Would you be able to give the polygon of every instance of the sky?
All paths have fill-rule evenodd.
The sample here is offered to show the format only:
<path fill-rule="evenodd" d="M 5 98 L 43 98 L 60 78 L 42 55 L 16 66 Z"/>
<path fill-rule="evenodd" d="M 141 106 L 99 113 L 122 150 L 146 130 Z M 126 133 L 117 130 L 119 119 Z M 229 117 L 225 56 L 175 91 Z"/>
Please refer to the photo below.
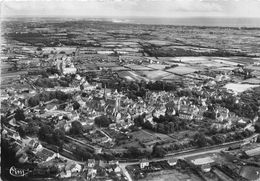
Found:
<path fill-rule="evenodd" d="M 35 17 L 48 16 L 53 17 L 57 16 L 62 17 L 85 17 L 98 18 L 102 17 L 106 18 L 113 17 L 157 17 L 161 18 L 166 17 L 170 18 L 179 17 L 255 17 L 260 18 L 260 0 L 77 0 L 36 0 L 1 0 L 1 17 L 7 17 L 26 16 Z"/>

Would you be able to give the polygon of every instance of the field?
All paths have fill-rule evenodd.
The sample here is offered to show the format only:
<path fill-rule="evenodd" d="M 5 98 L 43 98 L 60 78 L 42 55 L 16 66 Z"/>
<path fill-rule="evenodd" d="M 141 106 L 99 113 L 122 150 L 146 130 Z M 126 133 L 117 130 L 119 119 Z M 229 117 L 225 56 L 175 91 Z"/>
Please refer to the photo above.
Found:
<path fill-rule="evenodd" d="M 177 80 L 179 80 L 183 77 L 173 74 L 170 75 L 162 78 L 162 80 L 168 81 L 166 80 L 170 81 Z"/>
<path fill-rule="evenodd" d="M 143 80 L 148 81 L 150 80 L 146 78 L 141 76 L 136 73 L 132 71 L 120 71 L 122 72 L 118 72 L 118 75 L 123 78 L 129 81 L 139 81 Z"/>
<path fill-rule="evenodd" d="M 135 72 L 151 80 L 160 80 L 164 77 L 169 76 L 167 75 L 171 75 L 171 73 L 160 70 L 157 70 L 153 71 L 141 71 Z"/>
<path fill-rule="evenodd" d="M 103 67 L 115 67 L 119 66 L 115 63 L 111 62 L 112 63 L 96 63 L 95 62 L 96 66 Z"/>
<path fill-rule="evenodd" d="M 138 130 L 140 131 L 136 131 L 129 134 L 133 136 L 133 139 L 137 139 L 141 141 L 141 142 L 145 142 L 152 141 L 158 139 L 155 135 L 143 130 Z"/>
<path fill-rule="evenodd" d="M 193 174 L 189 174 L 184 172 L 180 172 L 180 171 L 173 169 L 175 170 L 166 170 L 158 172 L 149 173 L 145 179 L 140 179 L 140 181 L 185 181 L 189 180 L 196 181 L 201 181 L 201 179 L 195 175 Z"/>
<path fill-rule="evenodd" d="M 169 72 L 180 75 L 183 75 L 191 73 L 198 71 L 199 70 L 189 67 L 182 67 L 178 66 L 180 67 L 170 68 L 172 69 L 167 69 L 167 72 Z"/>
<path fill-rule="evenodd" d="M 242 83 L 255 84 L 256 84 L 260 85 L 260 79 L 258 78 L 249 78 L 251 79 L 247 79 L 243 81 L 242 82 Z"/>
<path fill-rule="evenodd" d="M 133 64 L 129 64 L 124 66 L 134 70 L 141 70 L 139 71 L 144 70 L 154 70 L 151 68 L 140 65 Z"/>
<path fill-rule="evenodd" d="M 125 67 L 119 66 L 115 66 L 117 67 L 111 67 L 109 68 L 113 71 L 126 71 L 131 69 Z"/>
<path fill-rule="evenodd" d="M 260 86 L 260 85 L 243 84 L 236 83 L 229 83 L 224 86 L 224 87 L 237 93 L 241 93 L 251 88 L 258 87 Z"/>
<path fill-rule="evenodd" d="M 167 65 L 157 64 L 149 64 L 151 65 L 147 65 L 147 67 L 158 70 L 160 70 L 164 69 Z"/>

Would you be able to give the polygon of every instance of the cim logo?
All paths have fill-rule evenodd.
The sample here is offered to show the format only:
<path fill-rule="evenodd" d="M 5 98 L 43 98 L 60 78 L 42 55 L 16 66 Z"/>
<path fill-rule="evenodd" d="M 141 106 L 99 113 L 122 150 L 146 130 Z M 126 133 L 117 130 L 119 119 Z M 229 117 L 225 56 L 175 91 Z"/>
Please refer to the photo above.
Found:
<path fill-rule="evenodd" d="M 15 177 L 22 177 L 26 176 L 29 172 L 29 170 L 21 169 L 17 168 L 13 166 L 12 166 L 9 171 L 10 175 L 14 176 Z"/>

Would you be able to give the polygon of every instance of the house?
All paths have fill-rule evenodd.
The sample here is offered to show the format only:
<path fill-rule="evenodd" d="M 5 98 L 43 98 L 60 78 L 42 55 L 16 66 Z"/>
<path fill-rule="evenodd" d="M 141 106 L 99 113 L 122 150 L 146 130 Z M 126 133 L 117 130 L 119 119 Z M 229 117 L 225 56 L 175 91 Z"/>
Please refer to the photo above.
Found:
<path fill-rule="evenodd" d="M 9 139 L 20 140 L 21 140 L 21 139 L 20 135 L 16 132 L 13 132 L 9 131 L 8 133 L 7 131 L 7 136 Z"/>
<path fill-rule="evenodd" d="M 229 117 L 229 110 L 226 108 L 220 107 L 218 107 L 215 109 L 216 119 L 217 120 L 221 122 Z"/>
<path fill-rule="evenodd" d="M 211 168 L 211 165 L 215 163 L 215 159 L 214 161 L 210 156 L 206 156 L 208 157 L 196 158 L 192 160 L 191 159 L 191 163 L 193 163 L 195 165 L 200 167 L 202 171 L 207 172 L 209 172 Z"/>
<path fill-rule="evenodd" d="M 38 142 L 36 142 L 32 148 L 34 150 L 32 152 L 35 154 L 43 149 L 42 145 Z"/>
<path fill-rule="evenodd" d="M 59 174 L 58 176 L 61 178 L 68 178 L 72 176 L 72 175 L 71 171 L 67 170 L 69 171 L 64 171 Z"/>
<path fill-rule="evenodd" d="M 93 178 L 97 175 L 97 169 L 91 168 L 89 169 L 88 170 L 88 175 L 87 173 L 88 177 Z"/>
<path fill-rule="evenodd" d="M 67 171 L 70 171 L 72 173 L 78 173 L 82 170 L 82 166 L 78 164 L 73 162 L 69 162 L 65 167 L 66 172 Z"/>
<path fill-rule="evenodd" d="M 28 161 L 28 155 L 25 153 L 21 155 L 19 159 L 18 158 L 19 163 L 24 163 Z"/>
<path fill-rule="evenodd" d="M 57 110 L 57 106 L 54 104 L 48 104 L 46 105 L 44 110 L 47 111 L 52 111 Z"/>
<path fill-rule="evenodd" d="M 204 172 L 209 172 L 211 169 L 211 165 L 209 164 L 204 164 L 206 165 L 201 165 L 201 170 Z"/>
<path fill-rule="evenodd" d="M 95 165 L 95 159 L 88 159 L 88 167 L 89 167 L 93 168 Z"/>
<path fill-rule="evenodd" d="M 199 111 L 198 113 L 193 116 L 193 120 L 194 119 L 198 121 L 203 120 L 204 116 L 203 115 L 204 112 Z"/>
<path fill-rule="evenodd" d="M 140 168 L 143 169 L 144 169 L 144 168 L 149 166 L 149 161 L 146 159 L 142 159 L 140 162 Z"/>
<path fill-rule="evenodd" d="M 194 114 L 195 116 L 199 111 L 198 107 L 197 107 L 193 105 L 191 106 L 187 105 L 183 105 L 180 107 L 179 114 L 180 119 L 192 120 L 194 118 Z"/>
<path fill-rule="evenodd" d="M 118 165 L 120 163 L 116 160 L 112 160 L 107 163 L 110 165 Z"/>
<path fill-rule="evenodd" d="M 168 160 L 167 159 L 167 163 L 171 166 L 173 166 L 177 164 L 177 159 L 172 158 Z"/>
<path fill-rule="evenodd" d="M 114 172 L 117 173 L 121 172 L 121 169 L 117 164 L 115 168 L 114 167 Z"/>
<path fill-rule="evenodd" d="M 174 106 L 175 108 L 175 105 L 173 101 L 172 101 L 170 102 L 169 102 L 165 105 L 166 109 L 166 113 L 164 114 L 171 115 L 175 115 L 176 113 Z"/>
<path fill-rule="evenodd" d="M 258 147 L 248 150 L 245 151 L 246 155 L 248 155 L 250 157 L 260 155 L 260 147 Z"/>

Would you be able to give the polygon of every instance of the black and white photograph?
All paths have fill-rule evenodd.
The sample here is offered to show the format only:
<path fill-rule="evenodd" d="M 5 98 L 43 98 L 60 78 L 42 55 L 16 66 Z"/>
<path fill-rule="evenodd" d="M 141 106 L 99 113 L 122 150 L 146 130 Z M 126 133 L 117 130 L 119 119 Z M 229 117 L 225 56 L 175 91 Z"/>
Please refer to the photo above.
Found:
<path fill-rule="evenodd" d="M 0 87 L 1 141 L 1 164 L 0 181 L 260 181 L 260 0 L 0 0 L 1 59 L 0 63 L 1 81 Z"/>

